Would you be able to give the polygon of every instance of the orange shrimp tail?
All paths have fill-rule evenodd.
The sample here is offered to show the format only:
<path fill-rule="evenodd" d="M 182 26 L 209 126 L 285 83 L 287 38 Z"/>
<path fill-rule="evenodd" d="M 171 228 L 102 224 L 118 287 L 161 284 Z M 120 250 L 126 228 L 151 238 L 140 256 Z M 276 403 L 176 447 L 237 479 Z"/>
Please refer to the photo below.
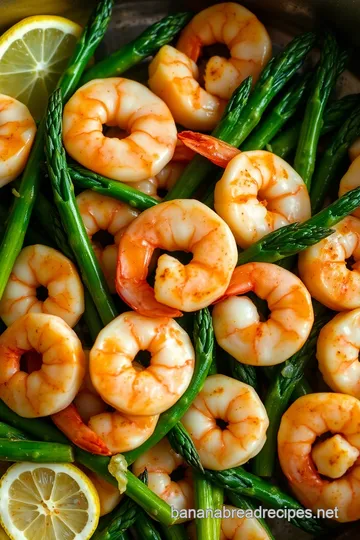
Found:
<path fill-rule="evenodd" d="M 206 135 L 201 133 L 189 131 L 184 131 L 178 134 L 179 139 L 188 147 L 206 158 L 219 167 L 225 168 L 232 159 L 240 153 L 240 150 L 233 146 L 210 135 Z"/>
<path fill-rule="evenodd" d="M 71 404 L 61 411 L 51 416 L 52 419 L 56 426 L 77 446 L 84 450 L 94 454 L 108 456 L 112 455 L 112 453 L 107 447 L 102 439 L 83 422 L 76 408 L 73 404 Z"/>
<path fill-rule="evenodd" d="M 196 154 L 197 153 L 183 143 L 180 139 L 178 139 L 172 159 L 173 162 L 189 162 Z"/>
<path fill-rule="evenodd" d="M 253 291 L 255 283 L 252 275 L 253 267 L 253 263 L 249 263 L 235 268 L 233 273 L 228 288 L 225 292 L 224 295 L 214 302 L 214 304 L 218 303 L 232 296 L 243 294 L 248 292 Z"/>

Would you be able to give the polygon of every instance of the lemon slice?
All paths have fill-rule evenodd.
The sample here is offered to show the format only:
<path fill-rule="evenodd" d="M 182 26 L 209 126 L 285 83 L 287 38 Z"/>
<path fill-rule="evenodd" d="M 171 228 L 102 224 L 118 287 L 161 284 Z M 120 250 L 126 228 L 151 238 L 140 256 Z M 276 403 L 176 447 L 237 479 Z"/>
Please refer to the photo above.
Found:
<path fill-rule="evenodd" d="M 9 537 L 8 536 L 2 528 L 0 526 L 0 540 L 9 540 Z"/>
<path fill-rule="evenodd" d="M 81 33 L 81 26 L 60 16 L 44 16 L 29 17 L 14 25 L 0 37 L 0 92 L 13 97 L 26 104 L 35 119 L 40 119 L 45 110 L 48 96 L 55 87 L 57 82 L 67 65 L 68 60 Z"/>
<path fill-rule="evenodd" d="M 100 512 L 99 497 L 93 484 L 83 472 L 72 464 L 40 464 L 23 462 L 12 465 L 1 479 L 0 488 L 0 515 L 1 525 L 12 540 L 64 540 L 86 540 L 91 537 L 97 526 Z"/>

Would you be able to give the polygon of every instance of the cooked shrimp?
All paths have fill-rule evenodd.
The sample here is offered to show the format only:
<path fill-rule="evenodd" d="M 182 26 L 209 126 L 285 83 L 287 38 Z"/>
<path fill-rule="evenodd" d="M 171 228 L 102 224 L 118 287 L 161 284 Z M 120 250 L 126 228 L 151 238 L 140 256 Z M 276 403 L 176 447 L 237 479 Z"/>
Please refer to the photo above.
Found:
<path fill-rule="evenodd" d="M 167 439 L 163 438 L 159 443 L 149 450 L 143 453 L 132 465 L 132 472 L 138 477 L 146 468 L 148 475 L 148 487 L 162 499 L 178 511 L 194 507 L 193 490 L 191 474 L 191 469 L 185 465 L 185 463 L 181 456 L 172 449 Z M 180 467 L 184 469 L 184 478 L 177 481 L 172 480 L 170 475 Z"/>
<path fill-rule="evenodd" d="M 357 461 L 360 451 L 360 401 L 351 396 L 333 393 L 317 393 L 304 396 L 295 401 L 285 413 L 282 418 L 278 434 L 278 453 L 281 467 L 288 480 L 293 491 L 302 504 L 313 511 L 333 509 L 337 509 L 334 519 L 341 522 L 346 522 L 360 519 L 360 467 Z M 318 437 L 329 433 L 333 436 L 314 445 Z"/>
<path fill-rule="evenodd" d="M 355 158 L 345 174 L 342 178 L 340 182 L 338 196 L 339 194 L 339 198 L 351 190 L 360 186 L 360 155 Z M 360 219 L 360 208 L 358 208 L 351 214 Z"/>
<path fill-rule="evenodd" d="M 352 144 L 350 147 L 348 152 L 350 160 L 353 162 L 360 154 L 360 138 L 357 138 Z"/>
<path fill-rule="evenodd" d="M 221 520 L 221 531 L 220 540 L 269 540 L 269 536 L 265 530 L 255 517 L 243 517 L 236 515 L 245 511 L 229 505 L 223 505 L 223 514 L 229 513 L 231 517 L 226 517 Z"/>
<path fill-rule="evenodd" d="M 183 131 L 178 134 L 179 139 L 190 149 L 199 154 L 205 157 L 213 163 L 224 169 L 234 157 L 240 154 L 240 150 L 237 148 L 213 136 L 191 131 Z"/>
<path fill-rule="evenodd" d="M 269 422 L 265 408 L 255 390 L 249 385 L 226 376 L 218 374 L 207 377 L 203 387 L 188 410 L 182 418 L 182 422 L 189 433 L 199 454 L 202 465 L 206 468 L 214 470 L 222 470 L 238 466 L 245 463 L 251 458 L 258 454 L 266 441 L 266 432 Z M 227 423 L 224 429 L 217 425 L 217 418 Z"/>
<path fill-rule="evenodd" d="M 223 99 L 229 99 L 237 86 L 248 76 L 252 76 L 254 82 L 256 82 L 262 70 L 272 55 L 272 47 L 270 38 L 264 26 L 251 11 L 236 3 L 228 2 L 211 6 L 197 14 L 183 30 L 177 43 L 176 47 L 196 63 L 201 55 L 202 47 L 221 43 L 229 47 L 230 57 L 212 56 L 207 63 L 204 75 L 205 89 L 211 94 Z"/>
<path fill-rule="evenodd" d="M 313 323 L 314 317 L 310 295 L 303 283 L 292 273 L 276 265 L 268 263 L 248 263 L 235 269 L 229 286 L 223 299 L 214 307 L 213 316 L 214 332 L 219 345 L 240 362 L 252 365 L 274 365 L 283 362 L 299 350 L 307 340 Z M 237 298 L 238 294 L 245 294 L 252 291 L 260 298 L 267 301 L 270 312 L 268 320 L 262 322 L 257 309 L 251 299 L 245 296 Z"/>
<path fill-rule="evenodd" d="M 93 248 L 102 268 L 111 292 L 116 293 L 115 282 L 117 259 L 118 247 L 121 236 L 128 225 L 138 216 L 139 212 L 130 206 L 120 201 L 94 192 L 90 190 L 86 190 L 76 197 L 78 207 L 88 235 L 92 242 Z M 103 247 L 101 241 L 96 241 L 96 234 L 100 231 L 106 231 L 113 239 L 113 241 Z"/>
<path fill-rule="evenodd" d="M 112 412 L 108 411 L 108 407 L 96 391 L 92 383 L 88 363 L 88 357 L 86 353 L 87 365 L 86 374 L 81 387 L 72 405 L 52 416 L 52 419 L 59 429 L 76 445 L 89 452 L 101 455 L 109 455 L 132 450 L 138 447 L 152 435 L 158 420 L 158 415 L 148 416 L 134 416 L 126 415 L 117 411 Z"/>
<path fill-rule="evenodd" d="M 28 109 L 24 104 L 13 98 L 4 94 L 0 94 L 0 188 L 15 179 L 23 170 L 26 164 L 36 132 L 36 124 Z"/>
<path fill-rule="evenodd" d="M 77 90 L 64 107 L 63 122 L 63 139 L 66 150 L 73 158 L 86 167 L 107 177 L 127 182 L 137 182 L 157 174 L 171 159 L 174 152 L 177 138 L 176 126 L 169 110 L 163 101 L 144 86 L 134 81 L 122 78 L 109 78 L 92 80 Z M 117 125 L 130 134 L 123 140 L 104 136 L 102 129 L 104 125 Z"/>
<path fill-rule="evenodd" d="M 144 211 L 127 229 L 120 241 L 117 275 L 117 292 L 132 308 L 144 315 L 178 317 L 182 311 L 194 311 L 207 306 L 224 294 L 228 285 L 237 260 L 237 250 L 234 238 L 228 226 L 217 214 L 200 202 L 195 200 L 179 199 L 159 204 Z M 193 253 L 193 260 L 185 266 L 168 254 L 162 254 L 158 260 L 153 290 L 146 280 L 151 257 L 156 247 L 171 251 L 179 250 Z"/>
<path fill-rule="evenodd" d="M 223 175 L 216 185 L 214 195 L 214 206 L 216 211 L 229 225 L 239 246 L 245 249 L 267 234 L 281 227 L 293 222 L 304 221 L 311 216 L 310 198 L 306 187 L 302 179 L 291 166 L 278 156 L 265 150 L 243 152 L 231 160 L 227 166 Z"/>
<path fill-rule="evenodd" d="M 85 363 L 84 354 L 80 341 L 74 331 L 60 318 L 56 316 L 42 313 L 29 313 L 16 320 L 0 337 L 0 398 L 14 411 L 21 416 L 29 418 L 51 415 L 67 407 L 73 400 L 81 385 L 85 370 Z M 42 364 L 40 369 L 29 374 L 20 370 L 20 358 L 28 351 L 36 351 L 42 355 Z"/>
<path fill-rule="evenodd" d="M 123 497 L 120 493 L 118 487 L 111 484 L 105 480 L 100 476 L 89 470 L 85 470 L 86 474 L 90 479 L 94 485 L 99 496 L 100 508 L 100 516 L 103 516 L 111 512 L 119 503 Z"/>
<path fill-rule="evenodd" d="M 212 130 L 220 120 L 226 105 L 226 101 L 208 92 L 201 87 L 198 81 L 199 77 L 199 71 L 197 65 L 183 53 L 171 46 L 165 45 L 158 52 L 149 66 L 149 86 L 153 92 L 163 99 L 168 106 L 176 122 L 189 129 L 208 131 Z"/>
<path fill-rule="evenodd" d="M 70 260 L 57 250 L 43 245 L 38 244 L 24 248 L 20 253 L 16 261 L 0 303 L 0 316 L 8 327 L 20 317 L 27 313 L 47 313 L 61 317 L 72 328 L 79 320 L 84 311 L 84 292 L 82 283 L 76 268 Z M 47 290 L 45 299 L 40 299 L 38 295 L 43 287 Z"/>
<path fill-rule="evenodd" d="M 360 309 L 356 309 L 351 311 L 338 314 L 321 329 L 317 344 L 317 357 L 319 364 L 319 368 L 325 381 L 333 391 L 349 394 L 359 399 L 360 397 L 360 366 L 359 362 L 360 338 Z"/>
<path fill-rule="evenodd" d="M 194 351 L 189 336 L 174 320 L 167 318 L 148 318 L 133 312 L 122 313 L 100 332 L 90 353 L 90 373 L 93 385 L 104 401 L 122 413 L 137 416 L 157 415 L 171 407 L 182 395 L 189 385 L 194 369 Z M 148 350 L 151 355 L 150 367 L 142 368 L 138 365 L 134 368 L 133 361 L 139 350 Z"/>
<path fill-rule="evenodd" d="M 332 228 L 335 232 L 315 245 L 300 253 L 298 265 L 300 276 L 312 296 L 317 300 L 331 309 L 338 311 L 350 310 L 360 307 L 360 270 L 359 266 L 360 252 L 360 220 L 351 216 L 346 218 Z M 349 266 L 347 261 L 352 258 L 356 261 Z"/>

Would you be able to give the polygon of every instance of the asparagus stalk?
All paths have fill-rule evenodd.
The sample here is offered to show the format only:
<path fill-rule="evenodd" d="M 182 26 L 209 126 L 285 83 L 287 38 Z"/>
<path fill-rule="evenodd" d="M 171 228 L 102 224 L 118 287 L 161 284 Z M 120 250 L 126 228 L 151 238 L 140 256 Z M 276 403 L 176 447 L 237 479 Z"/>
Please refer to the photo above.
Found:
<path fill-rule="evenodd" d="M 303 77 L 296 77 L 295 81 L 281 97 L 279 101 L 266 117 L 260 124 L 258 128 L 247 138 L 242 146 L 242 151 L 263 149 L 280 130 L 287 121 L 294 115 L 308 88 L 310 79 L 312 78 L 312 73 L 308 72 Z"/>
<path fill-rule="evenodd" d="M 70 463 L 74 461 L 73 451 L 70 445 L 54 443 L 23 440 L 18 440 L 0 439 L 0 461 L 19 462 L 27 461 L 39 463 Z"/>
<path fill-rule="evenodd" d="M 205 540 L 210 539 L 217 540 L 220 536 L 220 526 L 221 524 L 218 519 L 206 513 L 207 510 L 211 510 L 214 512 L 222 507 L 223 493 L 223 489 L 213 485 L 201 472 L 194 471 L 195 503 L 197 510 L 202 509 L 204 512 L 204 517 L 200 517 L 195 520 L 196 525 L 197 539 L 200 540 Z"/>
<path fill-rule="evenodd" d="M 153 435 L 137 449 L 124 453 L 125 458 L 129 464 L 133 463 L 137 458 L 160 441 L 179 421 L 188 409 L 203 385 L 209 371 L 213 357 L 214 337 L 211 314 L 208 309 L 204 309 L 196 313 L 194 323 L 194 333 L 195 353 L 196 357 L 194 373 L 190 384 L 188 388 L 181 398 L 167 411 L 161 415 Z"/>
<path fill-rule="evenodd" d="M 187 534 L 183 525 L 173 525 L 175 526 L 167 527 L 161 526 L 162 536 L 163 540 L 189 540 L 189 538 Z"/>
<path fill-rule="evenodd" d="M 95 540 L 112 540 L 124 532 L 134 524 L 138 516 L 139 508 L 132 500 L 126 497 L 111 513 L 101 518 L 97 529 L 92 537 Z"/>
<path fill-rule="evenodd" d="M 211 481 L 219 485 L 228 491 L 231 491 L 241 496 L 253 498 L 276 509 L 284 509 L 303 510 L 303 507 L 293 498 L 276 486 L 248 472 L 241 467 L 219 471 L 215 471 L 205 470 L 205 476 Z M 311 517 L 300 517 L 296 516 L 290 519 L 291 523 L 296 526 L 311 534 L 316 534 L 324 531 L 324 527 L 321 520 Z"/>
<path fill-rule="evenodd" d="M 45 146 L 49 175 L 53 190 L 55 202 L 64 228 L 67 233 L 70 245 L 75 256 L 85 284 L 92 297 L 103 324 L 107 324 L 116 317 L 117 312 L 106 281 L 87 234 L 76 202 L 73 185 L 68 171 L 65 153 L 62 143 L 62 109 L 61 90 L 57 89 L 50 97 L 46 119 L 46 127 Z"/>
<path fill-rule="evenodd" d="M 136 532 L 138 538 L 142 540 L 162 540 L 160 535 L 154 523 L 144 511 L 138 511 L 136 520 L 134 524 L 134 528 Z"/>
<path fill-rule="evenodd" d="M 118 76 L 136 64 L 153 54 L 164 45 L 170 42 L 183 27 L 191 19 L 192 14 L 188 12 L 183 12 L 172 15 L 166 17 L 149 27 L 139 36 L 129 43 L 125 45 L 120 49 L 105 58 L 86 71 L 81 80 L 81 85 L 95 78 L 104 78 L 114 76 Z"/>
<path fill-rule="evenodd" d="M 236 507 L 244 511 L 251 510 L 252 514 L 253 514 L 257 507 L 254 504 L 251 499 L 241 496 L 231 491 L 227 491 L 227 495 L 231 503 Z M 266 522 L 263 518 L 256 518 L 257 520 L 264 530 L 269 540 L 276 540 Z"/>
<path fill-rule="evenodd" d="M 141 192 L 130 186 L 117 181 L 112 180 L 80 167 L 75 164 L 71 164 L 68 169 L 71 177 L 76 186 L 83 189 L 90 189 L 100 194 L 115 198 L 132 206 L 140 210 L 144 210 L 159 203 L 159 201 L 152 197 Z"/>
<path fill-rule="evenodd" d="M 308 339 L 301 349 L 281 365 L 275 376 L 271 381 L 264 402 L 270 422 L 267 432 L 267 436 L 265 444 L 260 453 L 256 455 L 253 461 L 253 473 L 259 476 L 270 477 L 273 475 L 276 456 L 277 454 L 277 435 L 282 415 L 288 407 L 290 399 L 297 385 L 303 376 L 306 365 L 315 353 L 317 340 L 320 330 L 330 318 L 329 312 L 320 304 L 316 302 L 314 306 L 314 310 L 316 315 L 314 324 L 311 331 Z"/>
<path fill-rule="evenodd" d="M 211 162 L 202 156 L 196 155 L 189 163 L 176 183 L 172 190 L 171 189 L 163 200 L 171 200 L 179 198 L 187 198 L 191 197 L 208 175 L 217 168 Z M 238 125 L 242 111 L 248 99 L 251 88 L 251 78 L 249 77 L 243 81 L 239 87 L 234 92 L 224 112 L 223 117 L 219 124 L 211 134 L 219 139 L 232 144 L 233 138 L 233 129 Z"/>
<path fill-rule="evenodd" d="M 295 400 L 303 396 L 313 392 L 313 391 L 308 381 L 303 377 L 302 377 L 300 381 L 296 384 L 295 388 L 291 396 L 291 399 Z"/>
<path fill-rule="evenodd" d="M 239 254 L 238 264 L 242 264 L 253 261 L 274 262 L 295 254 L 310 246 L 315 244 L 332 233 L 331 227 L 335 225 L 360 206 L 360 188 L 355 188 L 344 195 L 326 208 L 314 215 L 308 220 L 301 224 L 294 223 L 281 228 L 267 235 Z"/>
<path fill-rule="evenodd" d="M 0 421 L 0 439 L 17 440 L 28 440 L 28 438 L 22 431 L 15 428 L 5 423 Z"/>
<path fill-rule="evenodd" d="M 43 158 L 45 124 L 43 120 L 39 126 L 29 159 L 23 174 L 19 190 L 19 197 L 15 198 L 10 218 L 7 224 L 5 232 L 0 248 L 0 299 L 1 299 L 14 264 L 23 244 L 33 208 L 40 187 L 41 171 L 39 165 Z M 68 66 L 58 84 L 64 97 L 68 98 L 75 89 L 82 73 L 93 54 L 96 47 L 103 37 L 110 18 L 113 0 L 102 0 L 98 4 L 89 20 L 88 24 L 85 28 L 82 36 L 75 47 L 73 54 L 69 61 Z"/>
<path fill-rule="evenodd" d="M 256 367 L 244 364 L 236 360 L 228 354 L 226 354 L 226 358 L 230 365 L 230 369 L 232 377 L 251 386 L 259 393 L 259 386 L 257 376 Z"/>
<path fill-rule="evenodd" d="M 186 463 L 191 467 L 196 470 L 203 472 L 203 467 L 200 461 L 200 458 L 192 440 L 190 436 L 184 426 L 179 422 L 168 432 L 167 437 L 173 450 L 182 456 Z"/>
<path fill-rule="evenodd" d="M 337 67 L 339 51 L 337 43 L 333 35 L 329 33 L 326 33 L 324 40 L 320 63 L 316 72 L 312 91 L 307 103 L 299 137 L 294 163 L 294 167 L 304 181 L 305 185 L 310 189 L 311 182 L 315 167 L 317 149 L 320 136 L 323 119 L 324 111 L 332 89 L 335 84 L 338 72 Z"/>
<path fill-rule="evenodd" d="M 360 135 L 360 107 L 357 107 L 348 118 L 336 135 L 333 138 L 320 161 L 318 166 L 315 172 L 313 186 L 310 195 L 311 200 L 312 212 L 318 212 L 321 208 L 332 183 L 336 181 L 336 177 L 341 163 L 353 141 Z"/>

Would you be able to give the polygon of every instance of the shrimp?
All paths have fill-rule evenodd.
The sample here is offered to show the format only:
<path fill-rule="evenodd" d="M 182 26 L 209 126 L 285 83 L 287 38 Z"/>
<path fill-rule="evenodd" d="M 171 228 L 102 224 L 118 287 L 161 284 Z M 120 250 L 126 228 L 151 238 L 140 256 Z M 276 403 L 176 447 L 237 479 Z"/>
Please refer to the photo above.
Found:
<path fill-rule="evenodd" d="M 228 289 L 225 294 L 224 298 L 215 305 L 213 312 L 213 322 L 216 339 L 221 347 L 239 361 L 245 364 L 266 366 L 282 363 L 299 350 L 307 340 L 313 324 L 314 317 L 310 294 L 299 278 L 287 270 L 271 263 L 248 263 L 235 269 Z M 237 294 L 244 294 L 252 291 L 260 298 L 267 301 L 270 314 L 268 319 L 262 323 L 257 309 L 251 299 L 245 296 L 238 298 Z"/>
<path fill-rule="evenodd" d="M 167 439 L 165 438 L 149 450 L 143 453 L 132 465 L 132 472 L 138 477 L 146 468 L 148 475 L 148 487 L 162 499 L 178 511 L 187 510 L 194 507 L 193 485 L 192 484 L 191 469 L 187 467 L 182 457 L 172 449 Z M 175 471 L 181 468 L 184 470 L 184 478 L 177 481 L 172 480 L 170 475 Z"/>
<path fill-rule="evenodd" d="M 315 245 L 299 253 L 298 266 L 300 276 L 312 296 L 317 300 L 329 308 L 338 311 L 350 310 L 360 307 L 360 269 L 358 260 L 360 259 L 360 220 L 354 217 L 349 216 L 332 228 L 335 232 Z M 353 258 L 354 262 L 347 266 L 347 260 Z"/>
<path fill-rule="evenodd" d="M 97 474 L 89 470 L 85 470 L 86 474 L 92 482 L 99 496 L 100 508 L 100 517 L 110 513 L 119 503 L 123 497 L 120 493 L 118 487 L 111 484 L 105 480 Z"/>
<path fill-rule="evenodd" d="M 219 167 L 225 168 L 232 159 L 240 153 L 240 150 L 233 146 L 213 136 L 191 131 L 183 131 L 178 134 L 179 139 L 190 149 L 203 156 Z"/>
<path fill-rule="evenodd" d="M 38 244 L 24 248 L 20 253 L 16 261 L 0 303 L 0 316 L 8 327 L 25 313 L 47 313 L 61 317 L 69 326 L 74 327 L 79 320 L 84 311 L 84 292 L 82 283 L 76 268 L 70 260 L 57 250 L 43 245 Z M 40 296 L 44 287 L 46 289 L 44 299 Z"/>
<path fill-rule="evenodd" d="M 27 418 L 47 416 L 55 413 L 67 407 L 73 400 L 81 385 L 85 370 L 85 359 L 81 343 L 74 331 L 58 316 L 41 313 L 29 313 L 19 318 L 0 335 L 0 397 L 15 413 Z M 30 374 L 20 370 L 20 358 L 28 351 L 36 351 L 42 355 L 42 364 L 40 369 Z"/>
<path fill-rule="evenodd" d="M 0 188 L 13 180 L 21 174 L 26 164 L 34 139 L 36 132 L 36 124 L 28 109 L 24 104 L 13 98 L 4 94 L 0 94 Z"/>
<path fill-rule="evenodd" d="M 231 160 L 227 166 L 223 175 L 216 185 L 214 195 L 214 206 L 216 211 L 226 222 L 232 231 L 239 246 L 244 249 L 260 239 L 267 234 L 290 223 L 306 221 L 311 215 L 310 198 L 304 182 L 294 169 L 281 158 L 269 152 L 260 150 L 243 152 Z"/>
<path fill-rule="evenodd" d="M 165 103 L 144 86 L 134 81 L 122 78 L 94 79 L 77 90 L 64 107 L 63 120 L 63 139 L 65 147 L 70 156 L 89 169 L 113 179 L 128 182 L 138 182 L 157 174 L 171 159 L 175 149 L 177 134 L 175 123 L 169 110 Z M 130 134 L 124 139 L 106 137 L 103 133 L 103 124 L 119 126 Z"/>
<path fill-rule="evenodd" d="M 350 147 L 348 152 L 350 160 L 351 161 L 353 162 L 360 154 L 360 138 L 355 139 L 355 140 Z"/>
<path fill-rule="evenodd" d="M 346 522 L 360 519 L 360 467 L 357 461 L 360 451 L 360 401 L 351 396 L 334 393 L 316 393 L 304 396 L 296 400 L 285 413 L 282 418 L 278 434 L 278 454 L 281 467 L 293 491 L 300 502 L 314 512 L 320 509 L 324 511 L 337 509 L 334 519 L 341 522 Z M 332 434 L 328 439 L 317 441 L 323 434 Z"/>
<path fill-rule="evenodd" d="M 237 250 L 234 238 L 227 224 L 213 211 L 198 201 L 189 199 L 180 199 L 161 203 L 144 211 L 127 229 L 120 241 L 117 275 L 117 292 L 126 303 L 143 315 L 176 317 L 181 315 L 181 311 L 194 311 L 208 306 L 222 295 L 226 290 L 237 261 Z M 193 253 L 193 260 L 185 266 L 168 254 L 162 254 L 158 260 L 153 290 L 146 280 L 148 269 L 152 254 L 157 247 L 171 251 L 180 250 Z"/>
<path fill-rule="evenodd" d="M 351 190 L 360 186 L 360 155 L 355 158 L 345 174 L 342 178 L 340 182 L 338 196 L 340 197 L 342 196 Z M 356 217 L 360 219 L 360 208 L 358 208 L 351 214 Z"/>
<path fill-rule="evenodd" d="M 110 323 L 100 332 L 90 353 L 90 374 L 93 385 L 104 401 L 122 413 L 135 416 L 146 416 L 157 415 L 171 407 L 180 398 L 187 388 L 193 375 L 194 365 L 194 351 L 189 336 L 175 321 L 168 318 L 148 318 L 133 312 L 128 312 L 120 315 Z M 139 350 L 148 350 L 151 355 L 150 365 L 146 368 L 131 365 Z"/>
<path fill-rule="evenodd" d="M 271 57 L 272 53 L 272 47 L 270 38 L 264 26 L 251 11 L 236 3 L 228 2 L 211 6 L 197 14 L 183 30 L 177 43 L 176 48 L 196 63 L 201 55 L 202 47 L 222 43 L 228 47 L 230 54 L 229 59 L 219 56 L 213 56 L 207 62 L 204 75 L 205 88 L 207 92 L 220 98 L 228 100 L 238 85 L 248 76 L 252 76 L 253 82 L 256 82 L 262 70 Z"/>
<path fill-rule="evenodd" d="M 132 450 L 138 447 L 151 436 L 156 426 L 159 416 L 135 416 L 125 415 L 117 411 L 110 412 L 107 405 L 96 391 L 90 377 L 88 352 L 86 350 L 86 374 L 82 385 L 73 403 L 67 408 L 52 416 L 52 419 L 59 429 L 76 445 L 89 452 L 101 455 L 110 455 Z"/>
<path fill-rule="evenodd" d="M 199 454 L 203 467 L 213 470 L 222 470 L 238 466 L 246 462 L 260 452 L 266 440 L 266 432 L 269 422 L 265 408 L 255 390 L 250 386 L 244 383 L 226 376 L 218 374 L 207 377 L 204 386 L 182 419 L 183 424 L 189 433 Z M 227 425 L 224 429 L 217 425 L 216 419 L 222 419 Z"/>
<path fill-rule="evenodd" d="M 263 527 L 255 517 L 244 517 L 244 510 L 228 505 L 223 505 L 223 514 L 229 514 L 231 517 L 224 517 L 221 521 L 221 531 L 220 540 L 270 540 L 270 537 Z"/>
<path fill-rule="evenodd" d="M 122 235 L 125 229 L 139 214 L 139 212 L 126 204 L 113 198 L 96 193 L 90 190 L 86 190 L 76 197 L 78 206 L 87 234 L 92 241 L 92 245 L 97 258 L 102 268 L 112 294 L 116 292 L 115 282 L 118 246 Z M 113 239 L 113 241 L 103 246 L 101 241 L 96 241 L 96 234 L 100 231 L 106 231 Z"/>
<path fill-rule="evenodd" d="M 317 356 L 319 367 L 325 381 L 333 391 L 349 394 L 360 399 L 360 365 L 358 361 L 360 346 L 360 308 L 347 312 L 338 314 L 321 329 L 317 344 Z"/>
<path fill-rule="evenodd" d="M 165 44 L 155 56 L 149 66 L 149 88 L 166 102 L 176 122 L 189 129 L 205 131 L 211 131 L 220 121 L 226 105 L 226 101 L 208 92 L 201 87 L 198 81 L 199 77 L 199 71 L 197 65 L 183 53 L 171 46 Z"/>

